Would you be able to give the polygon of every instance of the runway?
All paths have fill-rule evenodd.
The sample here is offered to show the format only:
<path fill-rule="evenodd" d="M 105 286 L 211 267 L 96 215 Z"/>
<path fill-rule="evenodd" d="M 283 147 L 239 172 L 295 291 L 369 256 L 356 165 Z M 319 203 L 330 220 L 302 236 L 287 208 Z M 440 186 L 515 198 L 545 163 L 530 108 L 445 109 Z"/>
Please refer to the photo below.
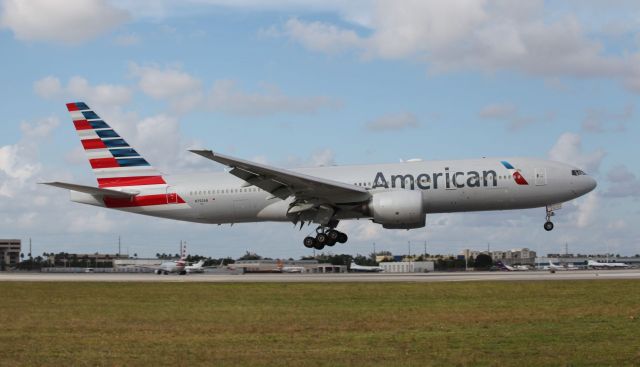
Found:
<path fill-rule="evenodd" d="M 134 273 L 41 273 L 13 272 L 0 273 L 0 282 L 198 282 L 221 283 L 258 283 L 263 282 L 286 283 L 315 283 L 352 282 L 356 283 L 377 282 L 450 282 L 503 281 L 551 281 L 574 280 L 640 279 L 640 269 L 628 270 L 590 270 L 557 272 L 553 274 L 547 271 L 509 272 L 487 272 L 433 273 L 424 274 L 408 273 L 354 273 L 332 274 L 243 274 L 239 275 L 221 274 L 162 275 Z"/>

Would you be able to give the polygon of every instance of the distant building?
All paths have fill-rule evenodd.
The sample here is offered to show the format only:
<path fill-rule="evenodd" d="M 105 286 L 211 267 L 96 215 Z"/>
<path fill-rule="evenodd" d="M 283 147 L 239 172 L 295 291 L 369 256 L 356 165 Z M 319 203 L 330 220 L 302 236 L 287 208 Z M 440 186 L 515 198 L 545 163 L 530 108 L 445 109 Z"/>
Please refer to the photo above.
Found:
<path fill-rule="evenodd" d="M 513 249 L 506 251 L 495 251 L 491 253 L 493 262 L 500 261 L 504 264 L 509 265 L 513 265 L 517 264 L 524 265 L 534 265 L 536 257 L 536 252 L 528 249 L 529 248 L 521 248 L 519 249 Z"/>
<path fill-rule="evenodd" d="M 51 254 L 48 258 L 49 263 L 57 267 L 79 266 L 86 267 L 95 267 L 99 268 L 114 267 L 114 260 L 125 260 L 130 258 L 127 254 L 109 254 L 95 253 L 91 254 L 87 253 L 61 253 L 57 254 Z"/>
<path fill-rule="evenodd" d="M 375 259 L 377 263 L 385 262 L 386 261 L 394 261 L 394 256 L 392 255 L 376 255 Z"/>
<path fill-rule="evenodd" d="M 263 259 L 259 260 L 240 260 L 228 266 L 228 267 L 248 273 L 255 272 L 278 272 L 287 271 L 307 273 L 341 273 L 346 272 L 347 267 L 343 265 L 335 265 L 323 263 L 320 263 L 316 260 L 270 260 Z"/>
<path fill-rule="evenodd" d="M 463 257 L 464 258 L 468 259 L 473 258 L 473 259 L 477 258 L 480 254 L 487 254 L 487 252 L 486 251 L 482 251 L 467 249 L 465 249 L 460 252 L 460 253 Z"/>
<path fill-rule="evenodd" d="M 143 258 L 128 258 L 124 259 L 117 259 L 113 260 L 113 267 L 117 269 L 121 268 L 134 267 L 142 267 L 147 266 L 151 267 L 160 265 L 166 261 L 173 261 L 171 260 L 165 260 L 154 258 L 149 259 Z"/>
<path fill-rule="evenodd" d="M 528 249 L 529 248 L 521 248 L 519 249 L 514 249 L 503 251 L 493 251 L 489 253 L 493 261 L 495 262 L 499 261 L 507 265 L 513 265 L 517 264 L 524 265 L 535 265 L 536 252 Z M 488 251 L 479 251 L 467 249 L 461 251 L 462 258 L 476 258 L 481 254 L 488 254 Z"/>
<path fill-rule="evenodd" d="M 385 272 L 392 273 L 423 273 L 430 272 L 434 271 L 435 265 L 433 261 L 414 261 L 406 262 L 383 262 L 379 265 Z"/>
<path fill-rule="evenodd" d="M 0 239 L 0 271 L 5 270 L 9 267 L 14 267 L 18 264 L 20 260 L 21 246 L 21 240 L 15 239 Z"/>

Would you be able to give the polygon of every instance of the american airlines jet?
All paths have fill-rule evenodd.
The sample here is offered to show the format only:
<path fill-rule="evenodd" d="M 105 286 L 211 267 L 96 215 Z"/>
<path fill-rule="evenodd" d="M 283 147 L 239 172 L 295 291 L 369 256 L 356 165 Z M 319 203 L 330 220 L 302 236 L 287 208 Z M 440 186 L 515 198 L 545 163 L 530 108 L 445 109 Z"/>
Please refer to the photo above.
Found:
<path fill-rule="evenodd" d="M 596 181 L 577 167 L 552 161 L 530 158 L 489 158 L 462 160 L 432 161 L 413 160 L 401 163 L 284 169 L 240 159 L 206 150 L 192 150 L 195 154 L 228 167 L 226 172 L 169 176 L 161 174 L 114 130 L 83 102 L 67 103 L 74 125 L 98 182 L 98 187 L 58 182 L 46 184 L 70 190 L 74 202 L 169 219 L 212 224 L 227 224 L 270 221 L 317 225 L 315 235 L 304 238 L 304 247 L 319 249 L 348 241 L 348 235 L 336 229 L 342 220 L 367 219 L 388 229 L 411 229 L 425 227 L 427 213 L 439 213 L 536 208 L 546 208 L 545 230 L 550 231 L 554 226 L 550 219 L 562 203 L 584 195 L 596 188 Z"/>

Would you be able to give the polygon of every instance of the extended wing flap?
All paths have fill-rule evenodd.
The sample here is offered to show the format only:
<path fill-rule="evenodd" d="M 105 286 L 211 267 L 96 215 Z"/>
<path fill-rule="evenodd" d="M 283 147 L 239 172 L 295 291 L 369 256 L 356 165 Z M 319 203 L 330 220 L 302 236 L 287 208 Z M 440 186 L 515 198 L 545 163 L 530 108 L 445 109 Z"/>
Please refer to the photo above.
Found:
<path fill-rule="evenodd" d="M 216 153 L 209 150 L 190 150 L 194 153 L 232 168 L 229 172 L 234 175 L 282 199 L 292 196 L 299 198 L 319 198 L 333 203 L 348 202 L 358 202 L 368 200 L 371 196 L 369 192 L 363 188 L 356 186 L 318 177 L 248 161 Z"/>
<path fill-rule="evenodd" d="M 134 197 L 139 194 L 135 193 L 125 192 L 107 189 L 98 188 L 94 187 L 68 183 L 58 182 L 51 182 L 47 183 L 42 183 L 42 184 L 55 187 L 66 189 L 91 195 L 98 196 L 116 198 L 130 198 Z"/>

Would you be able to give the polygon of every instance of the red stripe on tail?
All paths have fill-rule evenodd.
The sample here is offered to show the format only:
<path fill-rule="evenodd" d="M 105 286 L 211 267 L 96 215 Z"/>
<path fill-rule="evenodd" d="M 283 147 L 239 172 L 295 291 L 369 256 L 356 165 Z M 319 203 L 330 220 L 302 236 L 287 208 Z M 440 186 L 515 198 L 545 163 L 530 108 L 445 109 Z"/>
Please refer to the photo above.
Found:
<path fill-rule="evenodd" d="M 170 204 L 167 194 L 159 194 L 155 195 L 137 196 L 130 199 L 114 198 L 105 197 L 104 200 L 105 206 L 109 208 L 120 208 L 141 207 L 148 206 L 165 205 Z M 178 204 L 182 204 L 186 202 L 178 195 Z"/>
<path fill-rule="evenodd" d="M 89 123 L 87 120 L 75 120 L 73 122 L 75 126 L 76 130 L 86 130 L 93 129 L 93 128 Z"/>
<path fill-rule="evenodd" d="M 66 104 L 68 111 L 77 111 L 78 109 L 75 103 L 68 103 Z"/>
<path fill-rule="evenodd" d="M 120 166 L 115 158 L 99 158 L 95 159 L 90 159 L 90 163 L 92 168 L 94 169 L 109 168 L 113 168 L 120 167 Z"/>
<path fill-rule="evenodd" d="M 100 139 L 87 139 L 85 140 L 81 140 L 83 146 L 85 150 L 100 149 L 105 149 L 107 148 L 103 141 Z"/>

